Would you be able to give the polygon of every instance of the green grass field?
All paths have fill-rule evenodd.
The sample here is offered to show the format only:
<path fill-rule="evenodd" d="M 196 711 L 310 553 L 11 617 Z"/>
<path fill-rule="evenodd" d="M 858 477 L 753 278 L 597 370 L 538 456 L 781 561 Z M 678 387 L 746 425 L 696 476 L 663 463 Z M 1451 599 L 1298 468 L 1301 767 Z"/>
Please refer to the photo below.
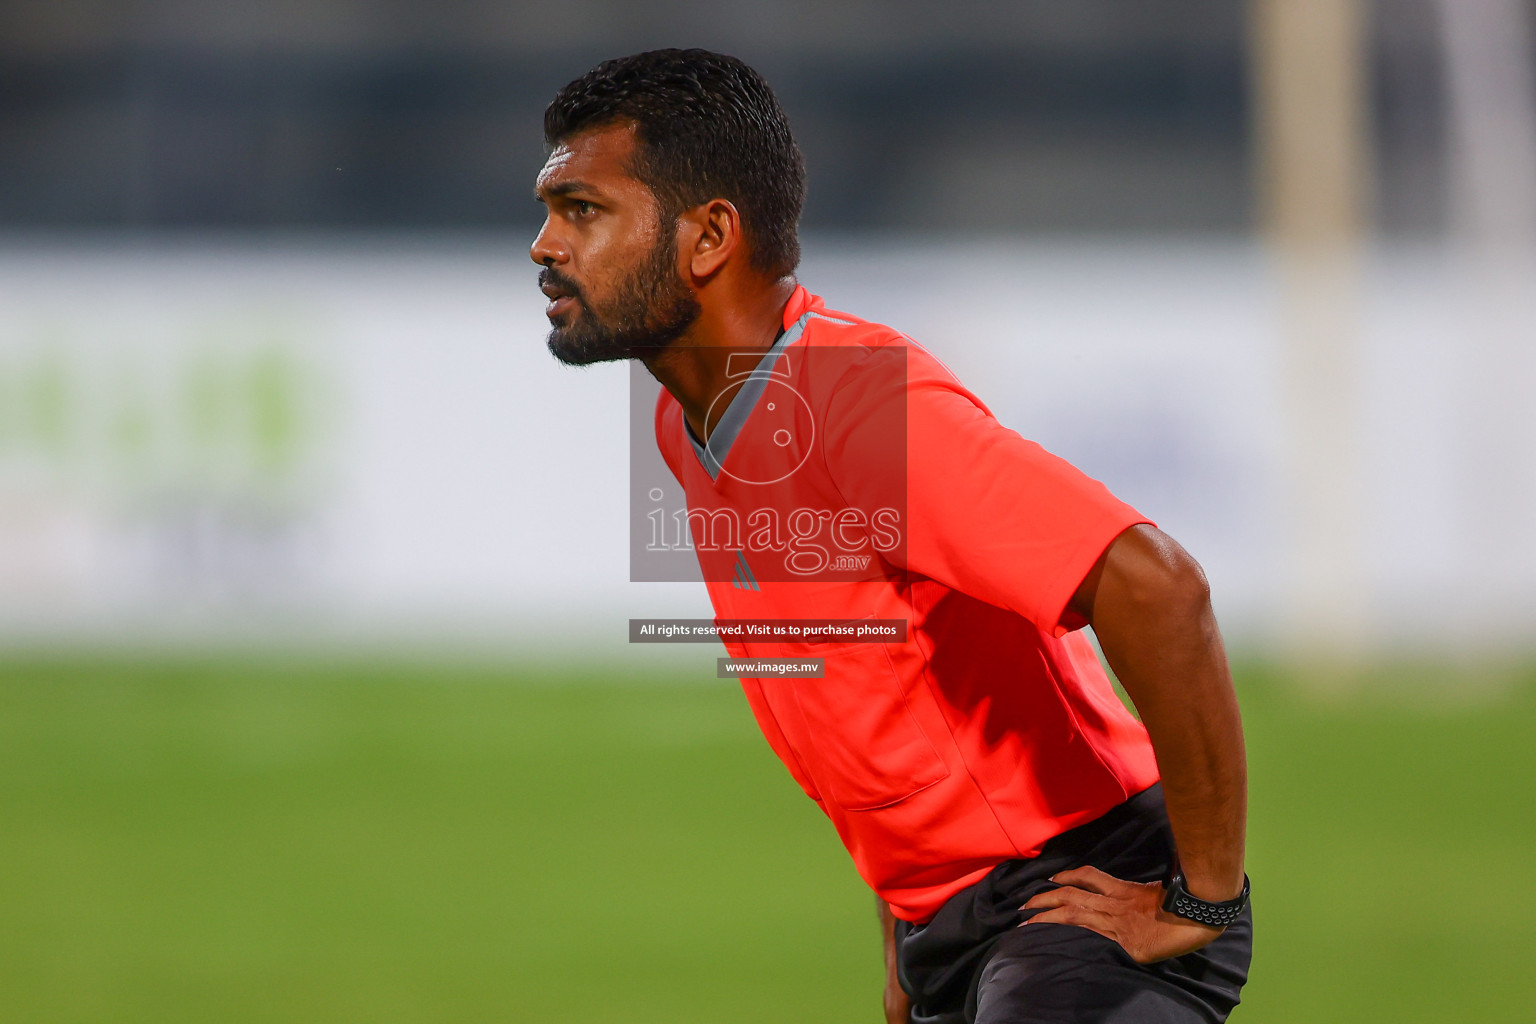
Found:
<path fill-rule="evenodd" d="M 733 683 L 634 678 L 621 672 L 258 659 L 75 659 L 12 656 L 0 664 L 0 1021 L 13 1022 L 626 1022 L 878 1022 L 881 969 L 873 904 L 829 826 L 768 751 Z M 1530 676 L 1500 696 L 1439 704 L 1399 693 L 1388 674 L 1346 697 L 1319 699 L 1278 672 L 1251 666 L 1239 672 L 1253 762 L 1250 868 L 1255 888 L 1258 953 L 1239 1022 L 1526 1021 L 1536 992 L 1527 958 L 1536 947 L 1536 684 Z"/>

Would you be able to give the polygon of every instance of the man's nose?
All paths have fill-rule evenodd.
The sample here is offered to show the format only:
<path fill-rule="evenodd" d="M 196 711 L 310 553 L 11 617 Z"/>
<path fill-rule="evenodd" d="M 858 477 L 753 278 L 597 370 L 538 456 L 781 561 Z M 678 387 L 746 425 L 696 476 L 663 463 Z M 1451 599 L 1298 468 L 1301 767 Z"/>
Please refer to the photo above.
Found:
<path fill-rule="evenodd" d="M 552 218 L 546 220 L 530 249 L 530 257 L 534 263 L 547 267 L 568 262 L 569 258 L 568 248 L 558 238 L 553 230 Z"/>

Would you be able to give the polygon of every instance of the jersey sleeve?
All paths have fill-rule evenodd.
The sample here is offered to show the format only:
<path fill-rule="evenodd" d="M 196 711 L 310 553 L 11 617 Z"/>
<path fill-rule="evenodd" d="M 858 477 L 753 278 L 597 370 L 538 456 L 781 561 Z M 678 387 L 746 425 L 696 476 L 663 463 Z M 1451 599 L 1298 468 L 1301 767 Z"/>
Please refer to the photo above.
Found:
<path fill-rule="evenodd" d="M 1069 601 L 1100 555 L 1125 528 L 1151 521 L 1117 498 L 1102 484 L 1001 424 L 976 398 L 952 379 L 919 368 L 898 388 L 885 383 L 865 388 L 849 380 L 829 408 L 827 459 L 835 481 L 851 507 L 889 507 L 904 496 L 904 507 L 897 506 L 906 532 L 886 558 L 905 569 L 1025 617 L 1048 635 L 1059 636 L 1070 630 L 1061 622 Z"/>

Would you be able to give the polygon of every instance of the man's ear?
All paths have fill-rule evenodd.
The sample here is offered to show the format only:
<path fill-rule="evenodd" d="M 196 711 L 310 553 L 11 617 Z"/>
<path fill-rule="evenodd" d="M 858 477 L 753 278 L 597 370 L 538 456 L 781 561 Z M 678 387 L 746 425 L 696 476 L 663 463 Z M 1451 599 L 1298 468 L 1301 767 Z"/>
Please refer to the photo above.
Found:
<path fill-rule="evenodd" d="M 723 199 L 714 199 L 683 213 L 679 224 L 680 253 L 686 261 L 692 275 L 696 278 L 708 278 L 724 266 L 743 243 L 740 214 L 733 204 Z"/>

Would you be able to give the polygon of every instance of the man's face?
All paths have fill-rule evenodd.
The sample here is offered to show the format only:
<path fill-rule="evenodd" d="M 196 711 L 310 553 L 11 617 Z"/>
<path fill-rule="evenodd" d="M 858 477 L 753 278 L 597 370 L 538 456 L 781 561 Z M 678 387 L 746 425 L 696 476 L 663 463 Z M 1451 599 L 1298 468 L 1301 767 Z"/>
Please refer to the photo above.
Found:
<path fill-rule="evenodd" d="M 700 312 L 697 300 L 679 273 L 674 223 L 663 223 L 662 209 L 651 189 L 630 173 L 637 138 L 631 126 L 614 126 L 580 134 L 557 145 L 537 178 L 536 196 L 548 208 L 545 222 L 530 250 L 531 259 L 542 266 L 538 283 L 550 301 L 545 311 L 552 325 L 547 344 L 556 358 L 573 365 L 637 357 L 668 345 L 692 324 Z"/>

